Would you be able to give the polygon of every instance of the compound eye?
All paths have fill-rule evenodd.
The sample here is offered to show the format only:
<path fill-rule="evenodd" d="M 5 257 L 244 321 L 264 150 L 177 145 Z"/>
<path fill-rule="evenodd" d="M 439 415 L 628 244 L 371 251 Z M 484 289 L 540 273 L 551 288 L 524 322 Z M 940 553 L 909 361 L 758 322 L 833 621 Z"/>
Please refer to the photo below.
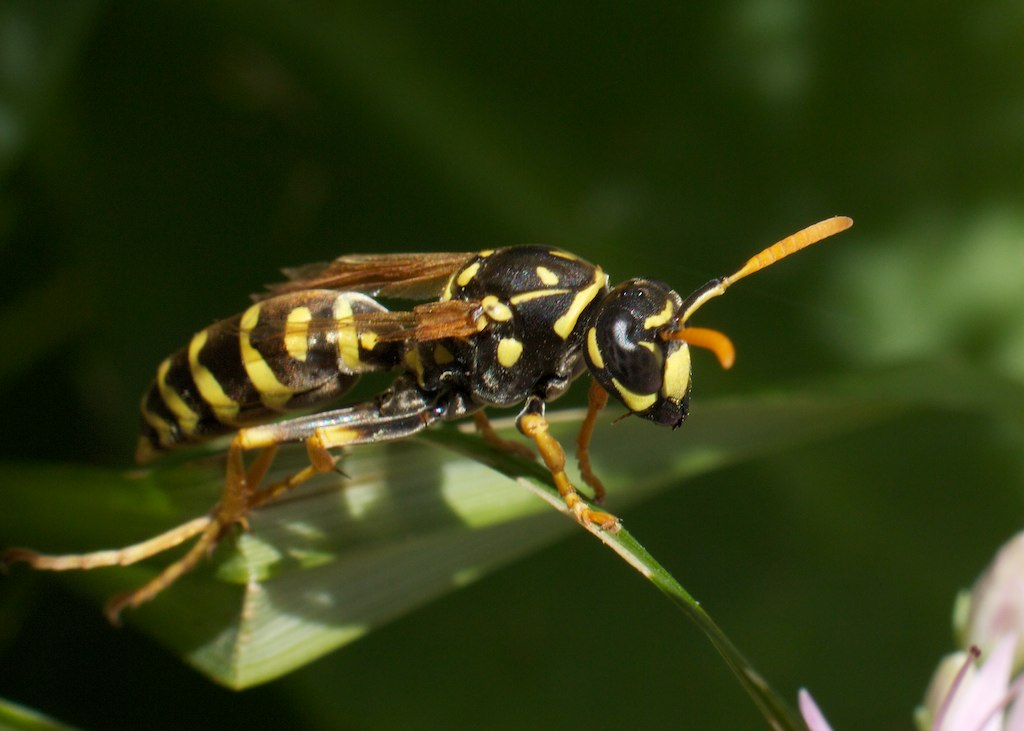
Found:
<path fill-rule="evenodd" d="M 663 356 L 658 342 L 642 339 L 647 335 L 631 312 L 621 311 L 602 322 L 605 337 L 598 339 L 604 341 L 603 353 L 605 360 L 605 366 L 609 374 L 618 380 L 621 385 L 638 394 L 653 394 L 658 392 L 662 385 L 663 367 Z"/>

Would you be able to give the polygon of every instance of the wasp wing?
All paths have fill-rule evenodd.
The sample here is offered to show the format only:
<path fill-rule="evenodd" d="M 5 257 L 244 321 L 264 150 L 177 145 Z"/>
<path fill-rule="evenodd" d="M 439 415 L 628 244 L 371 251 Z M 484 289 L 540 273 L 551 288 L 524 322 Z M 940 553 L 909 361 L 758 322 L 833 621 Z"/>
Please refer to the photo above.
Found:
<path fill-rule="evenodd" d="M 254 346 L 271 345 L 275 343 L 287 343 L 290 338 L 300 337 L 309 341 L 332 340 L 339 333 L 354 327 L 356 334 L 372 334 L 377 340 L 385 342 L 427 342 L 447 338 L 465 338 L 480 332 L 486 324 L 480 302 L 454 300 L 421 304 L 408 311 L 379 311 L 354 313 L 343 318 L 327 317 L 316 317 L 306 320 L 293 320 L 283 311 L 278 315 L 261 315 L 258 326 L 248 329 L 240 326 L 238 320 L 222 323 L 220 327 L 229 326 L 234 333 L 245 332 Z"/>
<path fill-rule="evenodd" d="M 254 295 L 254 299 L 259 300 L 285 293 L 311 289 L 329 289 L 360 292 L 372 295 L 419 300 L 436 298 L 452 275 L 477 254 L 459 252 L 455 253 L 387 254 L 373 255 L 345 255 L 330 262 L 310 264 L 283 270 L 289 281 L 268 285 L 268 293 Z"/>

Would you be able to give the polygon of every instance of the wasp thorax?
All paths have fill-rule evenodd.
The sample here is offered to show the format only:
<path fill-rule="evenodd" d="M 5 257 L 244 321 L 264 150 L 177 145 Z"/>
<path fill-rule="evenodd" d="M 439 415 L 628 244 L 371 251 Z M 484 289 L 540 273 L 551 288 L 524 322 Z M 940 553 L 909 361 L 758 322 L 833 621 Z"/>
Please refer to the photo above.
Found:
<path fill-rule="evenodd" d="M 661 281 L 643 279 L 632 279 L 614 288 L 602 302 L 587 335 L 586 359 L 589 369 L 600 385 L 636 415 L 662 425 L 678 427 L 686 417 L 690 382 L 690 363 L 688 346 L 679 340 L 664 340 L 658 333 L 672 326 L 682 304 L 680 296 Z"/>

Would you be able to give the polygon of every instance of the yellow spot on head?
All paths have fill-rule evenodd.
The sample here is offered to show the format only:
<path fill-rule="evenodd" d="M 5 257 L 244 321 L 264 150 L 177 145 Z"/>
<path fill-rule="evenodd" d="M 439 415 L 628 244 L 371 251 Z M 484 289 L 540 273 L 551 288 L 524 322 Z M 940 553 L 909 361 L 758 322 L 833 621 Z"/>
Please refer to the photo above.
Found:
<path fill-rule="evenodd" d="M 542 283 L 550 287 L 559 284 L 559 279 L 557 275 L 549 269 L 539 265 L 536 270 L 538 277 Z"/>
<path fill-rule="evenodd" d="M 474 262 L 464 269 L 457 275 L 456 282 L 459 286 L 464 287 L 474 278 L 480 267 L 480 262 Z"/>
<path fill-rule="evenodd" d="M 513 338 L 504 338 L 498 341 L 497 350 L 497 356 L 499 364 L 505 368 L 511 368 L 518 362 L 523 350 L 523 343 Z"/>
<path fill-rule="evenodd" d="M 599 369 L 604 369 L 605 365 L 596 339 L 596 328 L 592 327 L 588 330 L 587 337 L 587 348 L 590 359 L 594 366 Z"/>
<path fill-rule="evenodd" d="M 689 348 L 684 344 L 667 357 L 664 364 L 662 392 L 665 397 L 680 401 L 685 396 L 689 387 L 691 366 Z"/>
<path fill-rule="evenodd" d="M 493 321 L 498 322 L 505 322 L 513 319 L 513 313 L 510 308 L 493 295 L 488 295 L 481 300 L 481 304 L 487 317 Z"/>
<path fill-rule="evenodd" d="M 616 379 L 612 377 L 612 382 L 618 396 L 631 412 L 637 413 L 642 412 L 654 404 L 657 399 L 657 393 L 645 394 L 638 394 L 627 389 Z"/>
<path fill-rule="evenodd" d="M 593 283 L 576 295 L 566 312 L 555 322 L 553 329 L 564 341 L 575 327 L 581 314 L 594 299 L 605 284 L 607 279 L 600 267 L 595 267 Z"/>
<path fill-rule="evenodd" d="M 649 329 L 659 327 L 665 325 L 672 319 L 674 312 L 674 306 L 672 300 L 666 300 L 664 309 L 659 313 L 645 319 L 644 324 L 644 329 Z"/>
<path fill-rule="evenodd" d="M 305 307 L 297 307 L 288 314 L 284 340 L 286 350 L 292 358 L 301 361 L 306 361 L 308 348 L 308 332 L 311 315 L 309 308 Z"/>

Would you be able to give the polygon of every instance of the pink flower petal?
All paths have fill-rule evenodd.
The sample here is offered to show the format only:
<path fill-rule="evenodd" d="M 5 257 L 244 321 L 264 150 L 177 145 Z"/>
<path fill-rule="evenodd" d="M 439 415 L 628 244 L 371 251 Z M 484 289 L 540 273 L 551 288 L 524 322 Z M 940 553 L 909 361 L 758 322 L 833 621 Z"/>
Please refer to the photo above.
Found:
<path fill-rule="evenodd" d="M 800 689 L 798 695 L 798 700 L 801 713 L 808 727 L 809 731 L 832 731 L 827 721 L 810 694 L 806 689 Z"/>
<path fill-rule="evenodd" d="M 1001 731 L 1003 717 L 1002 712 L 993 713 L 1005 699 L 1008 689 L 1012 662 L 1016 644 L 1016 636 L 1006 636 L 997 644 L 972 680 L 956 689 L 948 710 L 937 729 L 941 731 Z"/>

